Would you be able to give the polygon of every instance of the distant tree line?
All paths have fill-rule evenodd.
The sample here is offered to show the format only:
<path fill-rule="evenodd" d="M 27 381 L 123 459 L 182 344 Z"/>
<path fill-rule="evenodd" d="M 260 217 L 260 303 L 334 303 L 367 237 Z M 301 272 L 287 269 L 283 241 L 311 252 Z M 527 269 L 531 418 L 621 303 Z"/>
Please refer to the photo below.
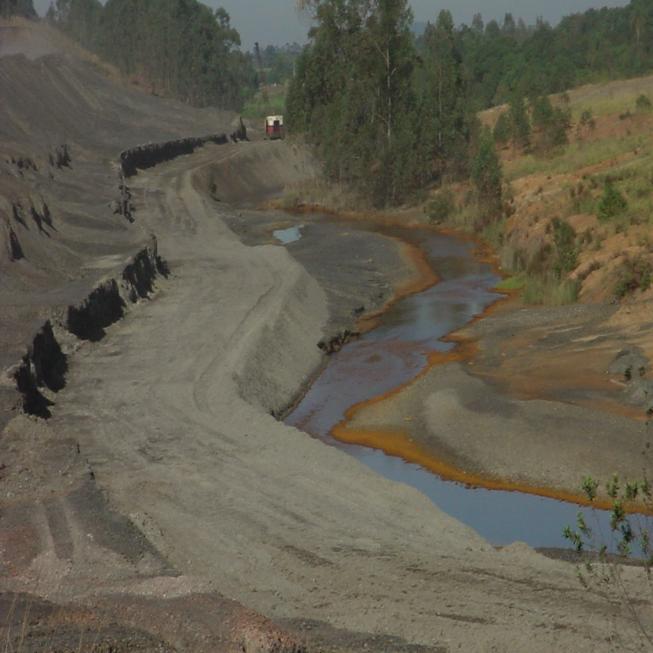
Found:
<path fill-rule="evenodd" d="M 476 112 L 504 102 L 511 105 L 495 131 L 496 140 L 544 153 L 567 142 L 570 114 L 564 106 L 553 106 L 546 96 L 585 82 L 639 75 L 653 70 L 653 1 L 633 0 L 624 8 L 592 10 L 564 18 L 556 28 L 541 20 L 531 27 L 507 13 L 502 25 L 492 20 L 486 25 L 479 13 L 469 25 L 455 27 L 450 13 L 444 10 L 415 37 L 411 12 L 406 0 L 299 0 L 299 5 L 314 17 L 309 44 L 297 60 L 287 102 L 287 122 L 292 131 L 305 133 L 323 159 L 329 177 L 349 184 L 377 205 L 397 204 L 427 185 L 450 179 L 474 177 L 481 195 L 492 193 L 495 200 L 483 202 L 485 207 L 500 207 L 500 185 L 497 181 L 498 160 L 491 152 L 494 140 L 479 127 Z M 481 164 L 493 169 L 480 170 Z"/>
<path fill-rule="evenodd" d="M 6 18 L 12 16 L 19 16 L 29 18 L 33 18 L 37 16 L 32 0 L 0 0 L 0 16 Z"/>
<path fill-rule="evenodd" d="M 240 35 L 231 25 L 228 13 L 222 7 L 214 11 L 197 0 L 108 0 L 104 6 L 97 0 L 56 0 L 50 7 L 47 16 L 50 21 L 85 47 L 95 52 L 127 75 L 141 76 L 158 93 L 177 98 L 197 106 L 211 105 L 227 109 L 240 109 L 245 99 L 255 91 L 257 83 L 256 73 L 249 57 L 240 51 Z"/>
<path fill-rule="evenodd" d="M 259 70 L 261 82 L 265 84 L 282 84 L 291 79 L 294 74 L 295 64 L 303 49 L 298 43 L 289 43 L 282 46 L 269 45 L 262 50 L 257 42 L 254 54 L 256 59 L 256 63 Z"/>
<path fill-rule="evenodd" d="M 531 97 L 560 92 L 583 83 L 641 75 L 653 70 L 653 3 L 649 0 L 632 0 L 626 7 L 594 9 L 564 17 L 556 27 L 540 19 L 531 27 L 507 13 L 501 26 L 495 20 L 484 24 L 481 14 L 476 14 L 471 26 L 463 25 L 456 29 L 456 46 L 461 54 L 470 97 L 478 110 L 509 101 L 515 94 Z"/>
<path fill-rule="evenodd" d="M 476 123 L 465 102 L 467 93 L 462 58 L 458 50 L 453 21 L 450 12 L 442 12 L 435 25 L 428 26 L 419 51 L 411 30 L 412 14 L 405 0 L 323 0 L 303 3 L 312 11 L 315 25 L 310 34 L 311 42 L 297 62 L 296 71 L 287 99 L 288 124 L 293 131 L 306 133 L 324 161 L 327 174 L 335 180 L 346 182 L 377 205 L 395 204 L 404 200 L 415 190 L 444 175 L 466 175 L 469 167 L 468 150 Z"/>

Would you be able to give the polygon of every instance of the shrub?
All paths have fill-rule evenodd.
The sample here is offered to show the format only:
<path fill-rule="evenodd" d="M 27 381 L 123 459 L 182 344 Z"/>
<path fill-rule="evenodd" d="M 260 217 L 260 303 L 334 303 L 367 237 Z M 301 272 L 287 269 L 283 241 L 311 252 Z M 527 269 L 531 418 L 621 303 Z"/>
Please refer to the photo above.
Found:
<path fill-rule="evenodd" d="M 650 288 L 653 278 L 653 269 L 650 262 L 640 257 L 625 261 L 619 271 L 618 278 L 614 291 L 617 298 L 622 299 L 638 290 L 645 291 Z"/>
<path fill-rule="evenodd" d="M 638 96 L 636 102 L 636 109 L 641 112 L 651 111 L 652 105 L 651 101 L 647 95 L 642 94 Z"/>
<path fill-rule="evenodd" d="M 576 232 L 567 222 L 557 218 L 553 220 L 554 240 L 557 254 L 554 266 L 554 271 L 559 278 L 567 274 L 576 268 L 578 259 L 578 250 L 576 244 Z"/>
<path fill-rule="evenodd" d="M 571 214 L 590 213 L 594 213 L 595 209 L 595 201 L 589 188 L 580 181 L 576 187 L 571 187 L 569 192 L 571 200 L 571 207 L 570 205 Z"/>
<path fill-rule="evenodd" d="M 434 197 L 429 203 L 427 207 L 427 213 L 431 223 L 438 223 L 448 220 L 455 209 L 455 205 L 454 196 L 451 190 L 447 188 L 443 188 L 436 193 Z"/>
<path fill-rule="evenodd" d="M 571 304 L 577 301 L 580 288 L 578 282 L 568 280 L 561 282 L 557 279 L 544 277 L 526 277 L 524 289 L 522 296 L 524 303 L 528 304 L 557 306 Z"/>
<path fill-rule="evenodd" d="M 556 148 L 568 143 L 567 133 L 570 123 L 570 114 L 568 110 L 564 110 L 557 107 L 553 107 L 548 97 L 542 96 L 533 100 L 531 104 L 533 126 L 536 131 L 535 146 L 536 150 L 542 153 L 547 153 Z"/>
<path fill-rule="evenodd" d="M 509 121 L 511 128 L 513 142 L 518 147 L 527 148 L 530 144 L 531 126 L 528 114 L 523 97 L 515 95 L 510 101 L 509 116 Z"/>
<path fill-rule="evenodd" d="M 504 145 L 510 141 L 512 130 L 510 118 L 508 112 L 503 112 L 499 117 L 493 131 L 494 138 L 497 144 Z"/>
<path fill-rule="evenodd" d="M 596 122 L 594 118 L 593 113 L 590 109 L 587 109 L 582 112 L 580 117 L 578 126 L 577 131 L 579 135 L 585 130 L 594 131 L 596 128 Z"/>
<path fill-rule="evenodd" d="M 614 186 L 611 181 L 606 181 L 604 188 L 604 192 L 598 207 L 598 218 L 601 220 L 607 220 L 625 212 L 628 207 L 628 203 L 624 197 Z"/>
<path fill-rule="evenodd" d="M 472 163 L 471 177 L 477 192 L 480 212 L 482 217 L 482 227 L 491 220 L 499 218 L 502 212 L 502 168 L 495 147 L 494 138 L 488 127 L 480 135 L 478 151 Z"/>

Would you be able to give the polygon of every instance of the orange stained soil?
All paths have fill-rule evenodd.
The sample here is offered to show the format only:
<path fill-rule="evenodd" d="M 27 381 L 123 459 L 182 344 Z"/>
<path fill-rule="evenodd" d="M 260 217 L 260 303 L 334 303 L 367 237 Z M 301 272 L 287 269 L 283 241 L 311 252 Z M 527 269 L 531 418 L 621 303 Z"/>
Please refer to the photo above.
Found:
<path fill-rule="evenodd" d="M 352 428 L 350 424 L 357 413 L 372 405 L 378 404 L 402 392 L 426 374 L 432 367 L 453 362 L 467 361 L 473 358 L 479 349 L 477 343 L 454 335 L 446 339 L 460 343 L 455 349 L 449 352 L 435 352 L 429 356 L 429 364 L 420 374 L 408 383 L 389 392 L 351 407 L 345 414 L 345 419 L 333 428 L 331 435 L 337 440 L 343 443 L 363 446 L 381 451 L 387 455 L 400 458 L 406 462 L 418 465 L 436 474 L 446 480 L 457 482 L 467 486 L 491 490 L 524 493 L 553 499 L 609 511 L 613 505 L 610 500 L 599 498 L 591 501 L 584 495 L 550 487 L 542 487 L 478 472 L 467 471 L 435 455 L 414 441 L 406 431 L 399 429 L 381 429 L 373 430 Z M 649 507 L 639 504 L 633 504 L 626 507 L 629 512 L 644 514 L 653 514 L 653 506 Z M 489 311 L 497 310 L 490 306 Z M 475 319 L 482 319 L 482 315 Z"/>
<path fill-rule="evenodd" d="M 540 487 L 509 479 L 500 478 L 480 472 L 467 471 L 443 459 L 416 443 L 407 432 L 399 429 L 385 429 L 371 430 L 353 428 L 351 423 L 355 416 L 369 406 L 381 403 L 403 392 L 427 374 L 433 367 L 453 362 L 473 361 L 479 351 L 478 341 L 457 332 L 445 336 L 444 341 L 455 343 L 456 347 L 448 352 L 432 352 L 424 369 L 410 381 L 388 392 L 353 406 L 346 411 L 344 420 L 334 427 L 331 434 L 338 441 L 379 450 L 410 463 L 419 465 L 444 479 L 483 489 L 525 493 L 606 510 L 612 508 L 612 503 L 605 499 L 590 500 L 582 494 L 549 487 Z M 531 379 L 526 385 L 523 377 L 511 384 L 510 395 L 532 398 L 543 398 L 547 395 L 545 383 L 539 384 Z M 504 296 L 471 321 L 467 327 L 497 312 L 508 309 L 511 301 L 520 294 L 518 290 L 503 292 Z M 489 263 L 498 271 L 497 258 L 487 246 L 465 233 L 464 238 L 477 244 L 474 256 L 482 262 Z M 635 409 L 605 398 L 599 402 L 603 409 L 633 418 L 641 416 Z M 609 387 L 610 381 L 588 373 L 583 377 L 582 388 L 594 385 L 599 389 Z M 384 310 L 404 296 L 423 289 L 417 283 L 414 287 L 406 286 L 406 292 L 396 297 L 383 309 L 374 315 L 374 327 Z M 413 261 L 419 261 L 418 269 L 430 268 L 423 253 Z M 633 504 L 628 510 L 639 513 L 649 512 L 642 504 Z M 459 233 L 452 230 L 437 230 L 460 238 Z M 506 378 L 506 370 L 500 370 L 497 375 L 501 380 Z M 413 257 L 420 249 L 412 246 L 408 251 Z M 568 369 L 570 360 L 566 359 L 559 363 Z M 589 402 L 592 407 L 597 408 L 597 401 Z M 482 372 L 479 376 L 493 376 Z M 541 363 L 548 357 L 543 354 Z M 575 382 L 580 383 L 581 379 L 576 377 Z M 555 362 L 550 365 L 555 369 Z M 427 283 L 424 288 L 433 284 Z"/>
<path fill-rule="evenodd" d="M 344 422 L 334 428 L 332 432 L 333 437 L 340 442 L 362 446 L 382 451 L 386 454 L 420 466 L 436 474 L 444 479 L 460 483 L 466 486 L 491 490 L 524 493 L 606 510 L 611 510 L 612 502 L 602 499 L 591 501 L 582 495 L 552 488 L 534 486 L 510 480 L 502 479 L 480 473 L 466 471 L 435 456 L 413 441 L 406 432 L 390 430 L 384 431 L 350 430 Z M 653 508 L 648 511 L 638 504 L 629 507 L 632 512 L 653 514 Z"/>
<path fill-rule="evenodd" d="M 421 466 L 445 479 L 473 487 L 529 494 L 607 510 L 613 506 L 610 501 L 601 498 L 591 502 L 582 494 L 549 487 L 540 487 L 509 479 L 500 478 L 480 472 L 467 471 L 439 457 L 418 444 L 403 430 L 369 430 L 352 428 L 351 422 L 357 413 L 369 406 L 380 403 L 404 391 L 428 373 L 433 367 L 453 362 L 473 361 L 480 349 L 477 341 L 454 332 L 442 339 L 457 345 L 450 352 L 432 352 L 424 369 L 407 383 L 372 399 L 350 407 L 345 414 L 345 419 L 333 428 L 331 435 L 340 442 L 368 447 Z M 551 353 L 542 353 L 536 366 L 528 365 L 531 370 L 541 369 L 537 379 L 530 376 L 527 383 L 523 375 L 517 378 L 510 369 L 502 364 L 496 370 L 486 369 L 475 371 L 477 375 L 505 384 L 510 395 L 526 398 L 547 398 L 553 388 L 551 378 L 557 379 L 556 386 L 560 390 L 559 379 L 569 378 L 558 366 L 569 372 L 569 352 L 565 352 L 562 361 L 551 361 Z M 448 228 L 434 227 L 415 221 L 406 223 L 406 214 L 345 213 L 326 210 L 319 206 L 303 206 L 294 213 L 324 213 L 336 219 L 361 220 L 380 226 L 400 226 L 404 228 L 431 229 L 475 244 L 474 257 L 480 262 L 489 264 L 498 275 L 503 276 L 497 256 L 488 245 L 471 234 Z M 429 288 L 437 283 L 438 279 L 422 249 L 396 236 L 390 236 L 399 243 L 403 255 L 411 264 L 415 272 L 411 277 L 397 288 L 392 298 L 378 310 L 361 318 L 357 328 L 362 332 L 370 331 L 377 326 L 382 315 L 401 299 Z M 594 388 L 602 390 L 611 389 L 609 380 L 598 376 L 589 369 L 569 380 L 570 387 Z M 497 312 L 510 309 L 510 303 L 520 294 L 519 290 L 500 290 L 504 296 L 471 321 L 466 327 Z M 633 418 L 639 418 L 637 411 L 618 402 L 606 399 L 590 402 L 591 406 Z M 533 334 L 528 334 L 519 350 L 533 342 Z M 629 507 L 634 512 L 647 512 L 640 503 Z M 505 383 L 507 379 L 513 379 L 515 383 Z"/>
<path fill-rule="evenodd" d="M 413 274 L 396 288 L 391 298 L 381 307 L 372 313 L 364 314 L 357 323 L 357 330 L 362 333 L 368 332 L 378 326 L 380 317 L 399 301 L 406 297 L 423 291 L 435 285 L 439 279 L 431 267 L 423 250 L 417 246 L 407 242 L 397 237 L 390 237 L 398 243 L 402 256 L 414 270 Z"/>

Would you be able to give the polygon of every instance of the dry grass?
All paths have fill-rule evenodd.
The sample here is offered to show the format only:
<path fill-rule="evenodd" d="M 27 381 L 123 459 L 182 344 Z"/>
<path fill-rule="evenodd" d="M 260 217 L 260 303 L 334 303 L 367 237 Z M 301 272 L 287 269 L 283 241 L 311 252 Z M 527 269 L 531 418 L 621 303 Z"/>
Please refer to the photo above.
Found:
<path fill-rule="evenodd" d="M 296 210 L 305 207 L 321 207 L 328 211 L 341 212 L 363 210 L 368 208 L 365 202 L 354 194 L 351 190 L 340 184 L 329 182 L 319 177 L 297 183 L 287 187 L 282 197 L 273 204 L 278 208 L 288 210 Z"/>
<path fill-rule="evenodd" d="M 571 101 L 572 118 L 576 121 L 584 110 L 591 110 L 595 117 L 622 113 L 628 110 L 635 112 L 636 98 L 643 93 L 653 99 L 653 76 L 586 85 L 573 90 L 568 93 Z"/>
<path fill-rule="evenodd" d="M 653 135 L 649 132 L 622 137 L 618 137 L 588 141 L 579 141 L 569 144 L 555 157 L 543 159 L 530 154 L 518 157 L 504 164 L 504 170 L 506 178 L 511 181 L 524 177 L 539 174 L 557 175 L 575 173 L 583 174 L 583 170 L 603 164 L 615 162 L 624 158 L 642 157 L 641 153 L 649 150 L 653 144 Z M 642 156 L 648 158 L 648 154 Z"/>

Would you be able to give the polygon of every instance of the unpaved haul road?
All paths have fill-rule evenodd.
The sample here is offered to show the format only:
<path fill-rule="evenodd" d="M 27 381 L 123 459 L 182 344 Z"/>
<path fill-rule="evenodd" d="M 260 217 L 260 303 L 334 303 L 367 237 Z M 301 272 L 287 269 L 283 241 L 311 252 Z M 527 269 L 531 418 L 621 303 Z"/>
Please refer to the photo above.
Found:
<path fill-rule="evenodd" d="M 144 559 L 139 575 L 122 569 L 115 556 L 78 546 L 72 564 L 47 574 L 50 594 L 97 596 L 127 585 L 134 593 L 177 593 L 214 589 L 276 620 L 314 619 L 351 631 L 392 635 L 433 650 L 500 651 L 615 651 L 614 631 L 622 632 L 616 649 L 627 650 L 638 641 L 633 622 L 605 599 L 581 590 L 573 567 L 544 558 L 521 546 L 498 553 L 467 528 L 441 512 L 416 491 L 378 477 L 350 457 L 274 420 L 268 413 L 285 405 L 320 361 L 316 345 L 327 317 L 326 297 L 313 279 L 280 246 L 244 247 L 219 218 L 223 208 L 194 189 L 194 175 L 207 165 L 255 180 L 257 173 L 242 153 L 254 153 L 262 162 L 274 146 L 263 143 L 207 149 L 136 177 L 137 220 L 158 235 L 161 252 L 173 270 L 152 301 L 141 304 L 100 343 L 83 347 L 73 359 L 68 387 L 60 394 L 51 428 L 77 438 L 98 482 L 114 509 L 132 518 L 159 552 L 183 575 L 177 578 L 157 577 Z"/>

